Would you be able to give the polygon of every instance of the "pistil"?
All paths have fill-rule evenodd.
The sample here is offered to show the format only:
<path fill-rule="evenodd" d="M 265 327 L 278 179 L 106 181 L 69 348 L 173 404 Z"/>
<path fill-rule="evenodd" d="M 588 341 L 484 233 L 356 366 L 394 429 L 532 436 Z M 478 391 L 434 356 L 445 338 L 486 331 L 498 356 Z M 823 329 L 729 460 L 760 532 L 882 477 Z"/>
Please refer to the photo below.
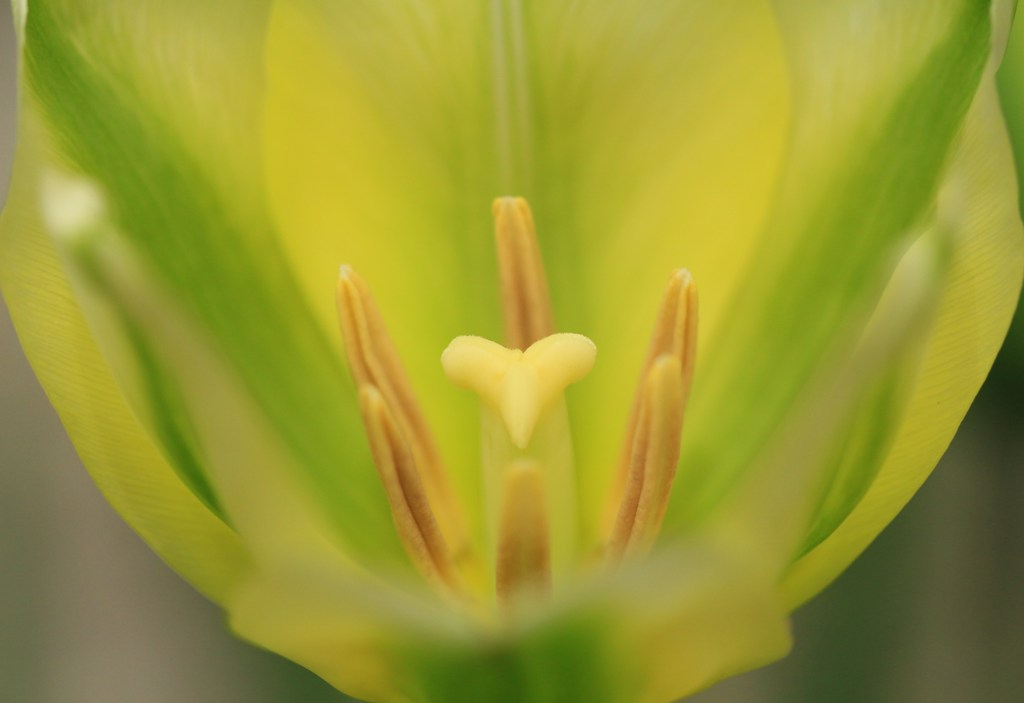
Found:
<path fill-rule="evenodd" d="M 480 397 L 484 502 L 491 559 L 499 559 L 503 544 L 518 544 L 517 538 L 508 535 L 503 517 L 510 501 L 519 502 L 506 494 L 512 485 L 508 473 L 525 461 L 535 468 L 544 504 L 535 507 L 545 514 L 545 540 L 550 536 L 551 569 L 556 577 L 572 568 L 578 549 L 577 498 L 576 479 L 567 410 L 563 395 L 566 387 L 584 377 L 590 370 L 596 358 L 596 347 L 587 337 L 561 332 L 537 341 L 524 351 L 510 349 L 480 337 L 457 337 L 442 354 L 442 365 L 447 376 L 455 384 L 475 392 Z"/>

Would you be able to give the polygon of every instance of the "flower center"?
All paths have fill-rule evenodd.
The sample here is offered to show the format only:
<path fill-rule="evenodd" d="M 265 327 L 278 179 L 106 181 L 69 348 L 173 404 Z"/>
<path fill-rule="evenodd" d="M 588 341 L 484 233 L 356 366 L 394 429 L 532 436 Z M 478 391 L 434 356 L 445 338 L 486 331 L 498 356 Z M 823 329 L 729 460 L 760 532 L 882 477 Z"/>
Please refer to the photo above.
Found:
<path fill-rule="evenodd" d="M 476 336 L 456 337 L 441 356 L 442 368 L 453 383 L 475 392 L 481 400 L 483 500 L 487 539 L 484 557 L 474 554 L 464 513 L 451 486 L 435 441 L 392 345 L 366 283 L 348 266 L 342 266 L 337 288 L 339 319 L 351 372 L 358 388 L 363 423 L 398 533 L 414 565 L 428 580 L 445 591 L 468 597 L 490 588 L 484 565 L 493 573 L 494 595 L 503 606 L 546 593 L 597 550 L 612 564 L 631 554 L 642 554 L 652 546 L 660 529 L 676 470 L 685 406 L 692 379 L 696 342 L 697 302 L 695 285 L 685 269 L 673 273 L 661 304 L 636 393 L 597 545 L 582 543 L 579 532 L 576 477 L 564 390 L 589 372 L 596 358 L 596 346 L 584 335 L 555 332 L 547 284 L 530 209 L 522 198 L 499 198 L 493 207 L 507 347 Z"/>

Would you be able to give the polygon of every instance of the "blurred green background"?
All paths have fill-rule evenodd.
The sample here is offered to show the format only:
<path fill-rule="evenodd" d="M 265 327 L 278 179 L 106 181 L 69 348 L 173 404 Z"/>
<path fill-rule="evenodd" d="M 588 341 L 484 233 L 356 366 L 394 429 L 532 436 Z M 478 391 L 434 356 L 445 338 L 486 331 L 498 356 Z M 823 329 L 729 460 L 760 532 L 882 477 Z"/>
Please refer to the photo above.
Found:
<path fill-rule="evenodd" d="M 218 612 L 168 570 L 114 514 L 88 479 L 22 355 L 5 310 L 0 305 L 0 701 L 14 703 L 323 703 L 349 700 L 292 664 L 232 639 Z M 926 486 L 887 531 L 836 584 L 795 616 L 796 649 L 784 662 L 728 681 L 691 700 L 702 703 L 1020 703 L 1024 700 L 1024 317 L 1020 310 L 1009 340 L 951 449 Z M 14 39 L 8 10 L 0 18 L 0 193 L 5 192 L 13 143 L 15 77 Z M 1024 163 L 1024 26 L 1017 31 L 1000 79 L 1020 161 Z"/>

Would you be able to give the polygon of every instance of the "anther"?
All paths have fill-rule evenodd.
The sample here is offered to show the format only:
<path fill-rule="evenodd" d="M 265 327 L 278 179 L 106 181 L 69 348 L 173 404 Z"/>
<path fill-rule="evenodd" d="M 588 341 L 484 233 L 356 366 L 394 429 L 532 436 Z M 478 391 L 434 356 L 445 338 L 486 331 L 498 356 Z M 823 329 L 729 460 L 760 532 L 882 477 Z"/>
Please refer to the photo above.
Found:
<path fill-rule="evenodd" d="M 505 341 L 508 348 L 524 350 L 537 341 L 552 334 L 554 330 L 553 318 L 546 279 L 531 211 L 526 201 L 521 198 L 503 197 L 495 200 L 492 209 L 495 222 L 495 232 L 505 329 Z"/>
<path fill-rule="evenodd" d="M 374 385 L 362 385 L 359 392 L 360 408 L 375 463 L 386 493 L 398 534 L 415 566 L 430 580 L 441 583 L 457 591 L 460 587 L 451 553 L 439 528 L 422 483 L 413 453 L 381 392 Z"/>
<path fill-rule="evenodd" d="M 624 535 L 620 521 L 630 510 L 629 505 L 641 498 L 631 492 L 638 488 L 630 482 L 638 480 L 637 451 L 645 445 L 645 425 L 651 421 L 644 413 L 644 405 L 651 403 L 649 383 L 656 365 L 663 364 L 667 358 L 674 359 L 679 389 L 678 414 L 671 414 L 672 422 L 678 422 L 679 430 L 674 431 L 677 436 L 681 430 L 682 419 L 692 382 L 696 352 L 698 313 L 697 289 L 688 270 L 680 269 L 672 275 L 660 305 L 646 357 L 641 372 L 639 386 L 627 424 L 626 436 L 605 514 L 606 530 L 613 535 L 612 551 L 627 547 L 621 540 L 631 543 L 632 527 Z M 666 504 L 671 486 L 670 480 L 659 499 Z M 652 539 L 649 523 L 643 530 L 646 539 Z M 668 379 L 664 372 L 659 372 L 659 376 Z M 661 518 L 653 522 L 660 526 Z M 670 385 L 677 385 L 674 378 Z M 674 451 L 678 454 L 678 445 Z"/>
<path fill-rule="evenodd" d="M 389 412 L 409 446 L 431 504 L 436 510 L 444 533 L 458 555 L 468 550 L 468 539 L 461 509 L 447 476 L 436 444 L 407 376 L 387 333 L 383 319 L 364 280 L 347 265 L 341 267 L 337 288 L 337 308 L 347 359 L 357 387 L 371 386 L 377 390 Z"/>
<path fill-rule="evenodd" d="M 610 538 L 609 549 L 611 555 L 618 556 L 631 551 L 643 551 L 652 544 L 662 523 L 678 462 L 683 418 L 683 378 L 679 359 L 666 353 L 655 360 L 642 386 L 640 408 L 628 465 L 626 483 Z"/>
<path fill-rule="evenodd" d="M 545 503 L 544 482 L 540 465 L 536 460 L 523 459 L 513 462 L 505 473 L 505 483 L 500 511 L 496 571 L 496 592 L 499 602 L 507 607 L 522 595 L 544 595 L 551 590 L 551 573 L 549 528 L 544 508 Z"/>

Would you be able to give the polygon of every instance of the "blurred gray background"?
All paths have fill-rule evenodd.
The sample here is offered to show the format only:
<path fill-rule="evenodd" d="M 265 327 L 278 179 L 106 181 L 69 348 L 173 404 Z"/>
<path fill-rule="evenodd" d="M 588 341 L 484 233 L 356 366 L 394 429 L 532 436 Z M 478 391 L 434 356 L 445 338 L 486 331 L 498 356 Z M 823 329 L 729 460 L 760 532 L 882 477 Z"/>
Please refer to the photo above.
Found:
<path fill-rule="evenodd" d="M 5 309 L 0 304 L 0 702 L 21 703 L 221 703 L 338 702 L 348 700 L 296 666 L 234 640 L 225 630 L 220 613 L 161 563 L 106 505 L 82 468 L 20 350 Z M 796 649 L 786 661 L 727 682 L 691 700 L 701 703 L 1016 703 L 1024 702 L 1024 333 L 1020 324 L 946 458 L 912 504 L 838 583 L 796 615 Z M 14 40 L 8 8 L 0 10 L 0 199 L 6 191 L 13 140 L 15 79 Z"/>

